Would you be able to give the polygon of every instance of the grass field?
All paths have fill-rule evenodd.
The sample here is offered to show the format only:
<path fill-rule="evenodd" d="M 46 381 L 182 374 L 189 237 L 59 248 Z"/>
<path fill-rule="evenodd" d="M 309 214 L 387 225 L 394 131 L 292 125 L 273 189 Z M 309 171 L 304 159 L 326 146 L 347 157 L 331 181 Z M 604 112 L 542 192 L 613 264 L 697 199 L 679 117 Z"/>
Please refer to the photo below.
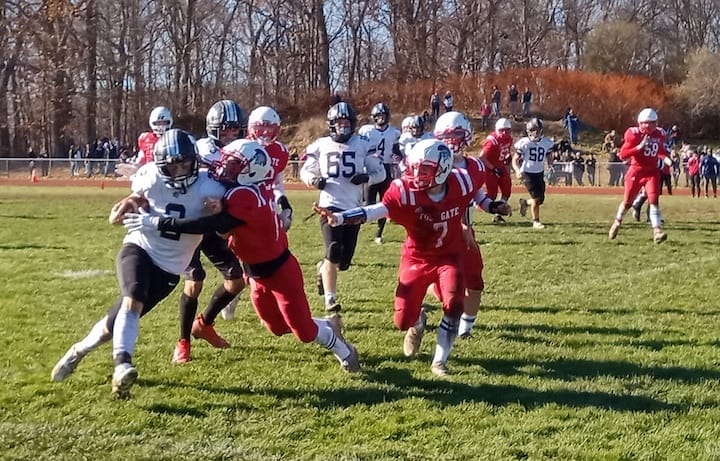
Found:
<path fill-rule="evenodd" d="M 720 460 L 720 343 L 718 201 L 680 197 L 662 197 L 668 242 L 655 246 L 647 224 L 627 222 L 616 241 L 607 241 L 607 231 L 620 196 L 550 196 L 542 214 L 548 228 L 534 231 L 527 220 L 515 215 L 506 226 L 492 226 L 489 215 L 476 215 L 477 235 L 483 249 L 487 289 L 473 338 L 457 342 L 450 364 L 450 379 L 434 379 L 429 368 L 440 312 L 431 299 L 430 328 L 419 359 L 406 359 L 402 354 L 402 334 L 392 327 L 392 301 L 403 230 L 389 224 L 385 246 L 372 244 L 374 225 L 363 226 L 354 266 L 340 277 L 339 288 L 348 339 L 358 346 L 364 371 L 359 377 L 344 374 L 332 356 L 316 345 L 303 346 L 291 337 L 275 338 L 261 327 L 244 294 L 235 323 L 218 321 L 216 327 L 234 346 L 221 352 L 200 341 L 193 342 L 193 362 L 182 367 L 169 363 L 177 335 L 177 292 L 142 320 L 135 361 L 141 374 L 129 401 L 115 401 L 110 395 L 111 356 L 107 345 L 86 358 L 72 377 L 61 383 L 50 382 L 49 371 L 70 345 L 86 334 L 118 294 L 113 263 L 124 229 L 107 225 L 107 211 L 124 190 L 3 187 L 0 191 L 0 303 L 4 320 L 0 326 L 0 459 L 293 460 L 648 459 Z M 297 216 L 290 234 L 291 247 L 302 264 L 313 310 L 322 316 L 322 301 L 314 292 L 314 268 L 323 250 L 316 220 L 301 222 L 315 193 L 290 192 Z M 208 287 L 200 300 L 203 309 L 212 290 Z M 218 281 L 216 271 L 209 270 L 211 287 Z"/>

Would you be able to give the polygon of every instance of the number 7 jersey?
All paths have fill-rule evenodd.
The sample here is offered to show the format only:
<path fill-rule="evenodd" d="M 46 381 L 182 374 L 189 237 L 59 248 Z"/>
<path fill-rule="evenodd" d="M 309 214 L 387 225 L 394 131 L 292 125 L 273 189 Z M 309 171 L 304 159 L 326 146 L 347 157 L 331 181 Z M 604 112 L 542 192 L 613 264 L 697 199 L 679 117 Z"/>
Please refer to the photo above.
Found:
<path fill-rule="evenodd" d="M 325 187 L 321 190 L 318 203 L 320 207 L 328 208 L 332 207 L 343 210 L 360 207 L 362 198 L 362 185 L 356 185 L 351 182 L 351 178 L 357 174 L 367 173 L 369 177 L 368 184 L 372 185 L 384 180 L 385 172 L 383 165 L 377 157 L 369 154 L 371 146 L 367 138 L 359 135 L 354 135 L 345 143 L 334 142 L 330 137 L 321 137 L 307 147 L 306 152 L 307 158 L 301 172 L 301 178 L 306 184 L 310 184 L 313 178 L 318 177 L 326 178 Z"/>

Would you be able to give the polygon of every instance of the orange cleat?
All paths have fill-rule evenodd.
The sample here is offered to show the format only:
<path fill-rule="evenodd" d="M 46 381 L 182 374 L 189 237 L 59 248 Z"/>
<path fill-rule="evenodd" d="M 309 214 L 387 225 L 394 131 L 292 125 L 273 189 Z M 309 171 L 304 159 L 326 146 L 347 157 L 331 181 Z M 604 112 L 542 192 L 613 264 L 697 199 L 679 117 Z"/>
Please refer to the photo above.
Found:
<path fill-rule="evenodd" d="M 191 329 L 192 336 L 198 339 L 204 339 L 214 347 L 217 348 L 229 348 L 230 344 L 223 338 L 217 334 L 212 324 L 207 325 L 201 315 L 199 315 L 195 320 L 192 326 L 192 331 Z"/>
<path fill-rule="evenodd" d="M 181 364 L 189 362 L 191 359 L 191 344 L 189 340 L 185 339 L 180 339 L 177 343 L 173 354 L 171 362 L 175 364 Z"/>

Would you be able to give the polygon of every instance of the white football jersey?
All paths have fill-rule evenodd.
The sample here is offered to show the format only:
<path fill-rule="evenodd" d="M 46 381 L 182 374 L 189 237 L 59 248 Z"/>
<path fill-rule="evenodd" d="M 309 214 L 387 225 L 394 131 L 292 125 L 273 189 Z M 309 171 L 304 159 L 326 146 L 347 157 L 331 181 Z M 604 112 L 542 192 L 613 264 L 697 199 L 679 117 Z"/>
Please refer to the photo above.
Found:
<path fill-rule="evenodd" d="M 381 130 L 373 125 L 365 125 L 357 132 L 361 135 L 367 137 L 370 143 L 371 149 L 370 153 L 380 158 L 382 163 L 389 164 L 393 163 L 392 159 L 393 151 L 393 145 L 398 144 L 401 133 L 398 129 L 390 125 L 386 126 L 385 130 Z"/>
<path fill-rule="evenodd" d="M 320 177 L 326 178 L 326 185 L 320 192 L 318 203 L 320 207 L 334 207 L 344 210 L 361 206 L 363 184 L 355 185 L 349 180 L 356 174 L 365 173 L 369 175 L 369 185 L 381 182 L 385 179 L 385 170 L 379 159 L 370 153 L 371 147 L 366 137 L 354 134 L 346 143 L 336 143 L 330 136 L 319 138 L 306 148 L 306 160 L 301 170 L 301 178 L 304 183 L 311 187 L 313 178 Z"/>
<path fill-rule="evenodd" d="M 405 132 L 399 137 L 400 150 L 406 158 L 413 146 L 418 142 L 422 140 L 429 139 L 433 138 L 433 134 L 429 132 L 425 132 L 419 137 L 415 137 L 409 132 Z"/>
<path fill-rule="evenodd" d="M 549 156 L 554 145 L 553 141 L 548 138 L 543 136 L 541 139 L 535 142 L 530 140 L 529 137 L 524 137 L 517 141 L 514 146 L 516 150 L 523 160 L 520 168 L 522 172 L 531 173 L 544 173 L 547 162 L 547 157 Z"/>
<path fill-rule="evenodd" d="M 221 151 L 219 147 L 212 138 L 207 137 L 199 139 L 196 143 L 198 154 L 202 163 L 208 166 L 218 165 L 221 158 Z"/>
<path fill-rule="evenodd" d="M 197 179 L 183 195 L 178 190 L 168 187 L 159 175 L 156 163 L 149 163 L 140 168 L 133 177 L 131 187 L 134 193 L 144 196 L 149 201 L 149 214 L 187 219 L 196 219 L 207 215 L 208 213 L 204 206 L 204 200 L 210 197 L 222 198 L 226 190 L 224 186 L 209 177 L 206 171 L 200 171 Z M 155 265 L 172 274 L 180 274 L 187 268 L 197 247 L 202 239 L 203 235 L 183 234 L 154 230 L 130 231 L 124 238 L 123 243 L 133 243 L 144 249 L 151 258 Z"/>

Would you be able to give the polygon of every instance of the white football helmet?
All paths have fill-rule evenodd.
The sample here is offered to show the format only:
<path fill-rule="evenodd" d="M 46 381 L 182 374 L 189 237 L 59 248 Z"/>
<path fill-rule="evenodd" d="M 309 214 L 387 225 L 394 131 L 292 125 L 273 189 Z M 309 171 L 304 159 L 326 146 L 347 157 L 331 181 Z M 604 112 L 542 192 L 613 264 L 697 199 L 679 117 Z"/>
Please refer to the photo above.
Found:
<path fill-rule="evenodd" d="M 648 122 L 657 122 L 658 118 L 656 111 L 651 108 L 645 108 L 638 114 L 637 123 Z"/>
<path fill-rule="evenodd" d="M 251 111 L 248 121 L 248 138 L 255 140 L 261 145 L 266 146 L 275 141 L 279 136 L 281 128 L 281 120 L 279 115 L 273 108 L 266 106 L 261 106 Z"/>
<path fill-rule="evenodd" d="M 406 166 L 405 174 L 411 181 L 413 186 L 419 190 L 425 190 L 444 183 L 447 179 L 452 169 L 453 159 L 453 155 L 448 146 L 443 142 L 436 139 L 426 139 L 418 142 L 411 149 L 406 158 Z"/>
<path fill-rule="evenodd" d="M 509 119 L 505 118 L 502 118 L 498 119 L 495 125 L 495 130 L 496 134 L 500 135 L 501 134 L 501 130 L 512 129 L 512 125 Z"/>
<path fill-rule="evenodd" d="M 408 116 L 403 119 L 401 125 L 401 130 L 404 134 L 404 132 L 408 132 L 410 131 L 412 126 L 413 118 L 412 116 Z"/>
<path fill-rule="evenodd" d="M 220 165 L 217 171 L 217 177 L 222 181 L 234 184 L 246 185 L 259 183 L 271 179 L 272 175 L 272 169 L 270 157 L 262 145 L 253 140 L 245 139 L 238 139 L 223 147 Z"/>
<path fill-rule="evenodd" d="M 455 111 L 451 111 L 445 113 L 439 117 L 435 124 L 434 133 L 435 138 L 442 141 L 456 154 L 460 152 L 469 145 L 472 138 L 472 128 L 469 119 L 462 113 Z"/>
<path fill-rule="evenodd" d="M 172 127 L 173 123 L 173 118 L 170 109 L 164 106 L 156 106 L 151 112 L 149 118 L 149 125 L 152 131 L 156 136 L 160 136 Z"/>

